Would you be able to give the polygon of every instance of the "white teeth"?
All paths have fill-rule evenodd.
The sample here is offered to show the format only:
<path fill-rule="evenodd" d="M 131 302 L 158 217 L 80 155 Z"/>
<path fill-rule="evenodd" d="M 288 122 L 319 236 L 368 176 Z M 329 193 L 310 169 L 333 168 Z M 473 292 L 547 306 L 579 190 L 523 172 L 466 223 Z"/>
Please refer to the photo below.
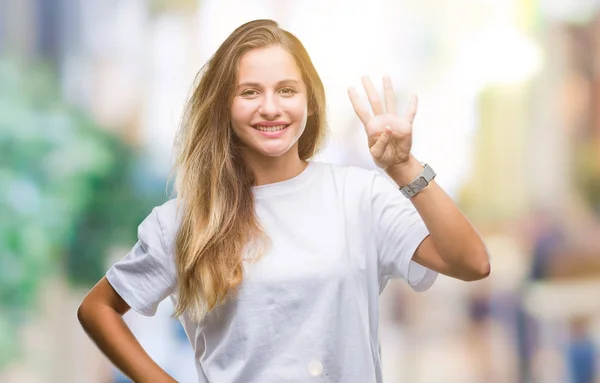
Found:
<path fill-rule="evenodd" d="M 285 128 L 287 126 L 285 125 L 280 125 L 278 126 L 273 126 L 269 127 L 261 126 L 255 126 L 255 128 L 261 131 L 268 132 L 273 132 L 281 130 Z"/>

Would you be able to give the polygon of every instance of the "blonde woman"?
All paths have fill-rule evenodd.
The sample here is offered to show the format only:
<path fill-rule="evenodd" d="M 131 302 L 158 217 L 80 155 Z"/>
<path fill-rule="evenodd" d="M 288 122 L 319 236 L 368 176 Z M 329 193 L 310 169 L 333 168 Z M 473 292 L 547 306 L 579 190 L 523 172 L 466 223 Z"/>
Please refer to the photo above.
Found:
<path fill-rule="evenodd" d="M 362 79 L 372 113 L 360 101 L 355 90 L 348 90 L 352 106 L 364 124 L 373 160 L 394 182 L 377 171 L 310 161 L 323 142 L 326 131 L 326 111 L 324 87 L 301 41 L 270 20 L 256 20 L 240 26 L 228 37 L 201 71 L 199 83 L 190 99 L 176 145 L 177 198 L 155 208 L 138 228 L 138 241 L 129 254 L 111 267 L 106 276 L 91 290 L 78 309 L 78 318 L 87 333 L 113 364 L 136 382 L 174 382 L 144 351 L 120 317 L 130 309 L 150 317 L 164 298 L 171 298 L 195 352 L 195 360 L 200 382 L 382 382 L 378 335 L 378 297 L 391 278 L 402 278 L 418 292 L 430 288 L 439 272 L 466 281 L 482 279 L 491 272 L 487 252 L 478 234 L 456 205 L 434 181 L 434 171 L 411 156 L 412 125 L 418 104 L 413 98 L 404 117 L 398 114 L 390 79 L 384 78 L 384 98 L 380 98 L 369 78 Z"/>

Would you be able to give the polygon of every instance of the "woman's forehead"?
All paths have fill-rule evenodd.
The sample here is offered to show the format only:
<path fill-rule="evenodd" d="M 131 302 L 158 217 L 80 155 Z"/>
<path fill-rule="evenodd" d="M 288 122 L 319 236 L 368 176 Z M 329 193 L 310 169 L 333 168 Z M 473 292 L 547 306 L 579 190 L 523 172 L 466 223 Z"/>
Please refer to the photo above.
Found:
<path fill-rule="evenodd" d="M 284 49 L 278 46 L 254 49 L 244 54 L 241 59 L 238 69 L 238 83 L 264 83 L 264 85 L 275 84 L 285 81 L 302 81 L 301 73 L 292 55 Z"/>

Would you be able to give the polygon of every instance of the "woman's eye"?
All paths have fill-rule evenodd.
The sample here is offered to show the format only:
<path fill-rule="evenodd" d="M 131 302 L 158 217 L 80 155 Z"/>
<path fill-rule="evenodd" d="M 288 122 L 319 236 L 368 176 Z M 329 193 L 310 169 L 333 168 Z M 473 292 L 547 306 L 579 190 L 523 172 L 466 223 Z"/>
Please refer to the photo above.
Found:
<path fill-rule="evenodd" d="M 284 88 L 280 90 L 281 93 L 285 95 L 291 95 L 296 93 L 294 89 L 290 88 Z"/>
<path fill-rule="evenodd" d="M 251 97 L 257 95 L 257 91 L 253 90 L 246 90 L 242 92 L 241 95 L 247 97 Z"/>

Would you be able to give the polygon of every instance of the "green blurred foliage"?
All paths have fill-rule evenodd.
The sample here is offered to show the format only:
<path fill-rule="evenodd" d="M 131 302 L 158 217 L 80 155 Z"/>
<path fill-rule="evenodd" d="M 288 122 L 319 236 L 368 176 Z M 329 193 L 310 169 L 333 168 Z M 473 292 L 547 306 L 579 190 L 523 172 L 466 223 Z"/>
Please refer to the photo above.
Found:
<path fill-rule="evenodd" d="M 600 215 L 600 154 L 598 151 L 598 144 L 593 140 L 588 140 L 578 142 L 578 148 L 575 152 L 574 171 L 576 185 L 589 205 L 595 212 L 596 214 Z"/>
<path fill-rule="evenodd" d="M 131 245 L 135 242 L 137 225 L 162 198 L 165 194 L 163 183 L 145 179 L 143 169 L 138 166 L 139 159 L 134 149 L 98 126 L 85 114 L 62 101 L 55 75 L 48 66 L 13 61 L 0 61 L 0 367 L 18 354 L 17 329 L 33 306 L 44 278 L 50 275 L 66 275 L 72 284 L 90 286 L 101 278 L 106 270 L 106 257 L 110 247 L 118 244 Z"/>

